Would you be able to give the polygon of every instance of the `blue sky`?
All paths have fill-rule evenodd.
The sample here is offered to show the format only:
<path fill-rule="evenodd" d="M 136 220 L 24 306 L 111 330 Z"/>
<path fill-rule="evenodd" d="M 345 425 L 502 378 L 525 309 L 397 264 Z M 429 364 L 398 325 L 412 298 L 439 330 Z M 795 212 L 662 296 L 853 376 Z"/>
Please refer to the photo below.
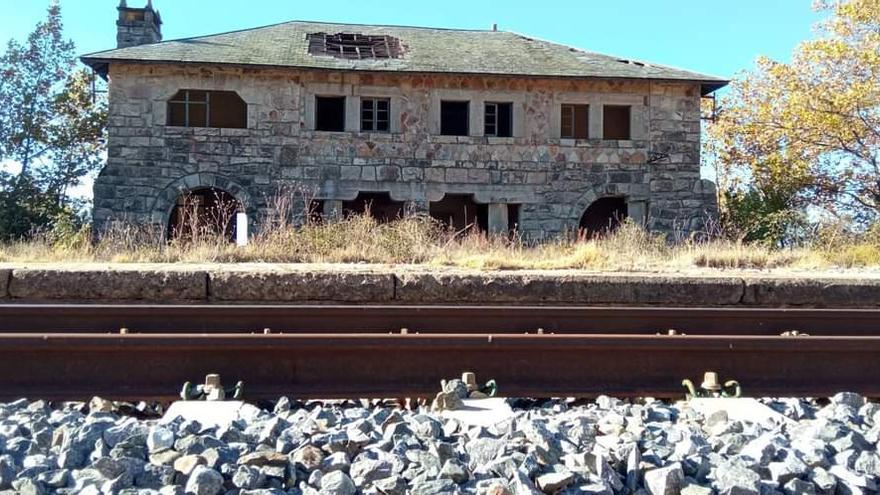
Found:
<path fill-rule="evenodd" d="M 297 0 L 153 0 L 163 17 L 165 39 L 198 36 L 298 19 L 340 22 L 415 25 L 422 26 L 487 29 L 497 22 L 499 29 L 513 31 L 594 51 L 654 62 L 726 77 L 752 65 L 757 55 L 762 54 L 786 61 L 797 42 L 812 36 L 812 27 L 819 17 L 810 9 L 810 0 L 726 0 L 711 2 L 691 0 L 508 0 L 504 1 L 446 0 L 429 2 L 414 0 L 355 1 L 345 0 L 310 2 Z M 114 47 L 117 0 L 60 0 L 64 13 L 67 35 L 76 42 L 78 53 L 82 54 Z M 22 39 L 43 16 L 50 0 L 0 0 L 0 42 L 12 37 Z M 128 0 L 131 6 L 142 6 L 147 0 Z"/>

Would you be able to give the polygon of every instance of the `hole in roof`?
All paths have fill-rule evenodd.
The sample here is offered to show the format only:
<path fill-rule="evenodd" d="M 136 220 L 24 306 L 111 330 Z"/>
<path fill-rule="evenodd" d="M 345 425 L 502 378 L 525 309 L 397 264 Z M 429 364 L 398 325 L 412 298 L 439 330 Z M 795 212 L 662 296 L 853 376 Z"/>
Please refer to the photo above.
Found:
<path fill-rule="evenodd" d="M 618 62 L 637 66 L 642 67 L 646 66 L 646 64 L 642 62 L 634 61 L 626 59 L 617 59 Z"/>
<path fill-rule="evenodd" d="M 330 56 L 345 59 L 397 59 L 403 55 L 403 47 L 398 38 L 386 35 L 368 35 L 357 33 L 341 33 L 331 34 L 321 32 L 317 33 L 309 33 L 307 37 L 309 54 L 317 56 Z"/>

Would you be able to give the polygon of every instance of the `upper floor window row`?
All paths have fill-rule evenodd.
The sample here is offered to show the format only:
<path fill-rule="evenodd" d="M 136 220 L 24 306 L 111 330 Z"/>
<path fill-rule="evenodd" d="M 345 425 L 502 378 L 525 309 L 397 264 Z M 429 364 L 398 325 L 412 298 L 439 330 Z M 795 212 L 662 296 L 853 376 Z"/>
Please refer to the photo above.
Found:
<path fill-rule="evenodd" d="M 228 128 L 247 128 L 247 104 L 233 91 L 179 90 L 168 102 L 167 121 L 169 126 Z M 315 96 L 315 129 L 321 131 L 342 132 L 346 130 L 346 96 Z M 440 135 L 469 136 L 471 129 L 471 102 L 464 100 L 441 100 L 440 105 Z M 359 119 L 361 132 L 391 132 L 391 98 L 365 97 L 360 99 Z M 483 136 L 513 137 L 513 102 L 485 102 L 483 106 Z M 562 138 L 575 139 L 585 139 L 589 138 L 590 116 L 589 104 L 563 104 L 560 108 L 560 134 Z M 602 105 L 602 138 L 608 140 L 631 140 L 631 105 Z"/>
<path fill-rule="evenodd" d="M 167 122 L 168 126 L 193 127 L 232 128 L 242 129 L 247 128 L 247 105 L 235 92 L 227 91 L 180 90 L 168 101 L 167 110 Z"/>

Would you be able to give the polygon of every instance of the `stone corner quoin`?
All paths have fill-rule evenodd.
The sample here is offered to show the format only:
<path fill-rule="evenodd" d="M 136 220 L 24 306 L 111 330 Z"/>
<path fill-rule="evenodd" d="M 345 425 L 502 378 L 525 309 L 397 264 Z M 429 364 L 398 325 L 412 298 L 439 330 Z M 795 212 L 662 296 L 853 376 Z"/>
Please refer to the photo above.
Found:
<path fill-rule="evenodd" d="M 14 269 L 11 274 L 8 291 L 10 298 L 25 300 L 94 300 L 170 302 L 177 301 L 203 301 L 207 299 L 207 274 L 202 271 L 176 270 L 68 270 L 46 269 Z"/>

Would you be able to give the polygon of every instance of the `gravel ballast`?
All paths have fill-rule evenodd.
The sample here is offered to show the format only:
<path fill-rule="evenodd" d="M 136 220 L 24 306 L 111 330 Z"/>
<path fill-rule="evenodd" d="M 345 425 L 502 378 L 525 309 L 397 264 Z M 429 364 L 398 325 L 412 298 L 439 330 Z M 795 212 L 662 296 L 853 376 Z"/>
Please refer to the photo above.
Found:
<path fill-rule="evenodd" d="M 238 420 L 218 428 L 207 428 L 195 422 L 176 419 L 140 419 L 117 412 L 108 412 L 106 403 L 90 412 L 81 402 L 58 405 L 23 400 L 0 405 L 0 493 L 34 494 L 314 494 L 566 494 L 735 495 L 854 494 L 875 492 L 880 469 L 877 445 L 880 434 L 880 406 L 852 393 L 841 393 L 828 400 L 766 399 L 761 401 L 786 417 L 758 422 L 732 420 L 722 411 L 703 417 L 684 402 L 673 404 L 650 400 L 631 402 L 602 397 L 593 402 L 565 400 L 532 401 L 510 400 L 515 416 L 489 427 L 469 426 L 421 408 L 410 410 L 358 402 L 294 402 L 281 398 L 272 411 L 245 404 Z"/>

